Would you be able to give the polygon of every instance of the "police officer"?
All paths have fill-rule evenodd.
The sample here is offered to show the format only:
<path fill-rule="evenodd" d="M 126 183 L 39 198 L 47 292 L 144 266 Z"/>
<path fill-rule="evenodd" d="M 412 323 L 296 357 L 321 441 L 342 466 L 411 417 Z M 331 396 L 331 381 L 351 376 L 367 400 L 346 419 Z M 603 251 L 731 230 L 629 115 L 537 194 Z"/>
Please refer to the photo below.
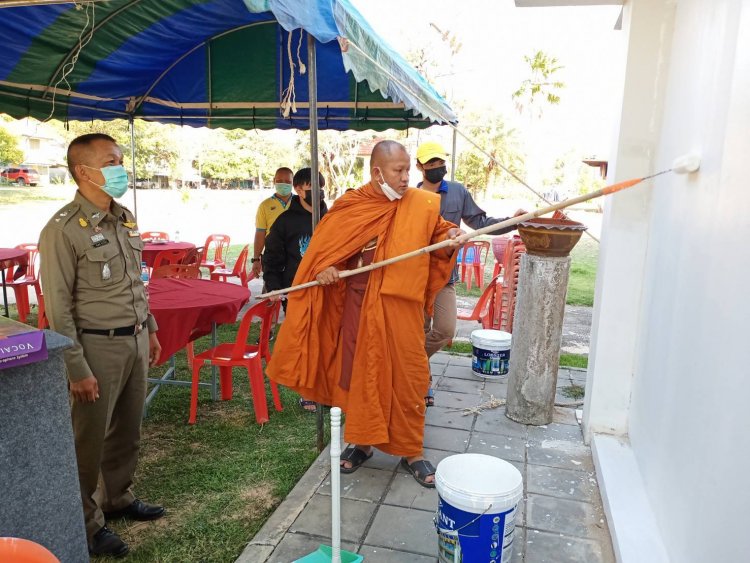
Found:
<path fill-rule="evenodd" d="M 122 164 L 122 153 L 115 140 L 107 135 L 95 133 L 81 136 L 72 141 L 67 152 L 68 167 L 78 187 L 74 200 L 55 213 L 42 231 L 40 238 L 41 274 L 47 315 L 52 329 L 70 338 L 75 345 L 64 353 L 68 377 L 79 477 L 89 550 L 94 555 L 124 556 L 129 549 L 126 543 L 105 525 L 107 519 L 126 517 L 137 520 L 154 520 L 164 515 L 164 507 L 143 503 L 132 493 L 132 482 L 138 456 L 141 420 L 146 392 L 148 367 L 155 364 L 162 350 L 156 335 L 157 325 L 149 311 L 145 288 L 141 278 L 141 254 L 143 246 L 133 214 L 112 199 L 121 197 L 128 189 L 128 176 Z"/>

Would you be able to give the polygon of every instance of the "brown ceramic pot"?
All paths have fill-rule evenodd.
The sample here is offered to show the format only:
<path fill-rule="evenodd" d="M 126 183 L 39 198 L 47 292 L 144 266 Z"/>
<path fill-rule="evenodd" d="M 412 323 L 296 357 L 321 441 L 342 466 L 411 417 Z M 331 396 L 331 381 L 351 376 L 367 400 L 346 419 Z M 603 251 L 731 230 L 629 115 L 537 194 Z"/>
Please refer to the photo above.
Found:
<path fill-rule="evenodd" d="M 581 223 L 569 220 L 548 218 L 536 218 L 519 224 L 518 231 L 526 247 L 527 253 L 540 256 L 561 257 L 568 256 L 581 237 L 583 232 L 587 227 Z"/>

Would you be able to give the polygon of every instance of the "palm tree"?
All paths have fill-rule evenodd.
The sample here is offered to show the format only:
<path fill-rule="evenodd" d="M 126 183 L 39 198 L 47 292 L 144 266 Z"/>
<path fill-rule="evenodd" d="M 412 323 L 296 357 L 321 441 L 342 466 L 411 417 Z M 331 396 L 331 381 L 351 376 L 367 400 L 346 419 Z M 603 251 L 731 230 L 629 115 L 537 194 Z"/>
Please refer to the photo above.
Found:
<path fill-rule="evenodd" d="M 541 117 L 543 110 L 543 105 L 540 99 L 551 105 L 558 105 L 561 99 L 558 92 L 565 87 L 564 83 L 558 80 L 554 80 L 553 75 L 563 68 L 559 63 L 557 59 L 539 50 L 531 57 L 524 55 L 524 59 L 530 68 L 530 78 L 523 80 L 518 90 L 513 93 L 512 97 L 515 101 L 517 110 L 521 113 L 525 110 L 538 110 L 537 117 Z"/>

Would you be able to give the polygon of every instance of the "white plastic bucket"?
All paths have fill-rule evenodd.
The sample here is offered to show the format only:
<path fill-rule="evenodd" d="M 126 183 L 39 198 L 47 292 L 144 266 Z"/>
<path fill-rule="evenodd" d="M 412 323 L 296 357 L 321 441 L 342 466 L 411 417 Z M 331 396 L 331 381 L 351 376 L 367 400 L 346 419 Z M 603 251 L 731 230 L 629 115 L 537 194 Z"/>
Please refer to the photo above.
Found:
<path fill-rule="evenodd" d="M 438 535 L 438 558 L 441 563 L 509 563 L 512 555 L 516 508 L 523 495 L 523 480 L 520 472 L 511 464 L 498 458 L 481 454 L 458 454 L 446 458 L 438 464 L 435 477 L 436 487 L 439 497 L 435 522 Z"/>
<path fill-rule="evenodd" d="M 497 330 L 485 329 L 472 331 L 470 339 L 472 344 L 472 371 L 476 376 L 486 379 L 498 378 L 508 374 L 512 335 L 509 333 Z"/>

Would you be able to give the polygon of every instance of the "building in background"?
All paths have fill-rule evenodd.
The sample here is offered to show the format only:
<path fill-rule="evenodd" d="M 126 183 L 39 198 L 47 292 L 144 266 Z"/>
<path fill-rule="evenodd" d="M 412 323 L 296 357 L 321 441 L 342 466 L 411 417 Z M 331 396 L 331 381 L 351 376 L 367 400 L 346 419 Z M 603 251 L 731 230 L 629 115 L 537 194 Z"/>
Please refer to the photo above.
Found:
<path fill-rule="evenodd" d="M 46 124 L 33 119 L 21 119 L 7 122 L 2 125 L 19 139 L 19 145 L 24 154 L 24 161 L 20 163 L 13 163 L 21 166 L 35 169 L 40 174 L 40 185 L 46 185 L 52 183 L 65 183 L 70 179 L 65 160 L 67 146 L 63 138 L 59 136 L 53 128 Z"/>

